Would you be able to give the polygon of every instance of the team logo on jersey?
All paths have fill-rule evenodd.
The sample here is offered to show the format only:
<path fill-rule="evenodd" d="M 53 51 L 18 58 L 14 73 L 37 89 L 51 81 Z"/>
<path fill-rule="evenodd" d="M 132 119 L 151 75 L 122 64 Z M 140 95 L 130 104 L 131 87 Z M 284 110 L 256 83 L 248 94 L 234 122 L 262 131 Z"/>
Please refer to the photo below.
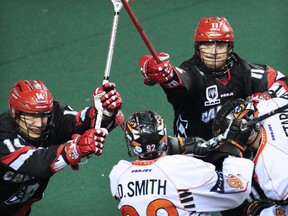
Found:
<path fill-rule="evenodd" d="M 218 99 L 218 92 L 217 85 L 213 85 L 207 88 L 206 89 L 206 99 L 208 100 L 204 102 L 205 106 L 210 106 L 218 104 L 220 104 L 220 99 Z"/>

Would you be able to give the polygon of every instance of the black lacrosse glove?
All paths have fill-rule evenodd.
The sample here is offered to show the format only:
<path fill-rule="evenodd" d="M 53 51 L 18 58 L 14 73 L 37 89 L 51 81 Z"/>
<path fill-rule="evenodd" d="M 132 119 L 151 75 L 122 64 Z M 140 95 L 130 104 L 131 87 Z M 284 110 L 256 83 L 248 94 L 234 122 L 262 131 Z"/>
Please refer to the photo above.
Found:
<path fill-rule="evenodd" d="M 262 199 L 264 200 L 255 200 L 251 203 L 249 204 L 245 210 L 245 216 L 259 216 L 261 212 L 263 209 L 271 207 L 272 206 L 276 204 L 271 200 L 267 199 Z"/>
<path fill-rule="evenodd" d="M 246 143 L 251 133 L 251 129 L 250 128 L 245 126 L 246 125 L 242 122 L 246 120 L 243 120 L 235 118 L 229 127 L 229 130 L 226 139 L 225 139 L 223 144 L 218 148 L 219 151 L 228 153 L 228 154 L 233 156 L 242 157 L 242 153 L 245 151 L 246 147 Z"/>
<path fill-rule="evenodd" d="M 208 147 L 202 145 L 205 141 L 205 140 L 199 137 L 190 137 L 186 138 L 180 137 L 169 137 L 167 142 L 168 148 L 166 153 L 167 155 L 182 154 L 192 154 L 199 157 L 205 157 L 208 153 Z"/>
<path fill-rule="evenodd" d="M 220 147 L 211 152 L 212 156 L 212 163 L 216 165 L 216 167 L 222 167 L 222 163 L 224 159 L 230 155 L 233 156 L 239 157 L 243 157 L 243 152 L 245 151 L 246 147 L 246 143 L 251 133 L 251 129 L 245 125 L 244 120 L 239 119 L 235 118 L 229 126 L 227 130 L 228 130 L 227 136 L 225 140 L 220 145 Z"/>

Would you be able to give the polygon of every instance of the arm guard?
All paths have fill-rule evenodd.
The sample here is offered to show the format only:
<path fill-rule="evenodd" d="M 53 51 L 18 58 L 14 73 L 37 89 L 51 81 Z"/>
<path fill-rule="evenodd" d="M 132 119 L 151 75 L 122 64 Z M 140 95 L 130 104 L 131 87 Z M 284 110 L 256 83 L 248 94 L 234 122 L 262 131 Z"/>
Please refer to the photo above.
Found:
<path fill-rule="evenodd" d="M 197 137 L 190 137 L 186 138 L 178 137 L 179 138 L 173 137 L 169 137 L 168 140 L 168 146 L 167 155 L 182 154 L 193 154 L 197 156 L 202 157 L 206 156 L 208 153 L 208 148 L 200 145 L 201 144 L 206 141 L 201 138 Z"/>

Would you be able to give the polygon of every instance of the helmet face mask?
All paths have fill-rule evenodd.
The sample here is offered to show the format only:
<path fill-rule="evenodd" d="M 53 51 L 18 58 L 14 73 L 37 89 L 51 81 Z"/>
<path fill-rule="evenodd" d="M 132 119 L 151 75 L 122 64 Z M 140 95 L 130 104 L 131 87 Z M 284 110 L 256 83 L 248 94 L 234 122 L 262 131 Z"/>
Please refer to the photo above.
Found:
<path fill-rule="evenodd" d="M 15 119 L 18 129 L 22 136 L 29 137 L 29 139 L 37 141 L 45 137 L 46 135 L 46 129 L 51 118 L 51 113 L 41 113 L 35 114 L 22 112 L 18 112 L 16 115 Z"/>
<path fill-rule="evenodd" d="M 195 41 L 195 53 L 199 56 L 203 63 L 206 69 L 211 72 L 211 74 L 216 76 L 225 74 L 228 70 L 224 67 L 229 64 L 230 55 L 233 51 L 234 43 L 234 33 L 232 28 L 228 22 L 225 18 L 213 17 L 208 18 L 204 17 L 200 22 L 197 27 L 195 31 L 194 37 Z M 214 48 L 207 53 L 210 55 L 204 54 L 208 52 L 204 52 L 201 46 L 209 44 L 210 42 L 210 48 Z M 204 57 L 206 56 L 206 60 Z M 211 47 L 214 46 L 215 48 Z"/>
<path fill-rule="evenodd" d="M 52 114 L 53 106 L 53 98 L 51 94 L 47 88 L 42 81 L 38 80 L 21 80 L 14 84 L 10 92 L 9 99 L 9 108 L 11 117 L 15 119 L 16 127 L 17 131 L 25 141 L 33 145 L 38 145 L 46 139 L 48 135 L 50 127 L 52 124 L 53 112 Z"/>
<path fill-rule="evenodd" d="M 216 42 L 201 42 L 199 46 L 199 56 L 207 69 L 213 71 L 218 71 L 224 68 L 229 55 L 229 44 L 225 42 L 218 42 L 214 41 Z"/>
<path fill-rule="evenodd" d="M 160 115 L 152 111 L 143 111 L 135 113 L 130 117 L 126 123 L 125 138 L 126 138 L 129 156 L 137 156 L 142 159 L 153 159 L 157 158 L 162 155 L 162 153 L 166 151 L 167 147 L 167 136 L 166 127 L 163 120 Z"/>

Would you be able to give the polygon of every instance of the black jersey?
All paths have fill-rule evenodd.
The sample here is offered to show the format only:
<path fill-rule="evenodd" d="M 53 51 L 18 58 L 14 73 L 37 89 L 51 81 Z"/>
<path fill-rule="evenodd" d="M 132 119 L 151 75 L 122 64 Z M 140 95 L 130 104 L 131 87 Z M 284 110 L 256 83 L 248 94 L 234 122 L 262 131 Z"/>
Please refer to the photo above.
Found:
<path fill-rule="evenodd" d="M 84 120 L 85 113 L 88 108 L 78 113 L 74 111 L 68 106 L 54 100 L 53 109 L 53 117 L 47 139 L 43 142 L 38 144 L 37 147 L 28 143 L 17 133 L 15 120 L 7 112 L 0 115 L 0 215 L 6 216 L 15 215 L 30 208 L 32 203 L 42 198 L 45 189 L 51 176 L 55 173 L 63 169 L 63 167 L 69 165 L 64 155 L 65 153 L 63 144 L 69 140 L 74 133 L 82 134 L 89 128 L 89 124 L 81 121 L 80 117 Z"/>
<path fill-rule="evenodd" d="M 281 73 L 266 65 L 252 64 L 242 59 L 236 54 L 232 52 L 229 66 L 227 69 L 226 77 L 225 81 L 221 81 L 220 77 L 216 77 L 203 68 L 202 63 L 198 56 L 194 55 L 191 59 L 183 62 L 177 70 L 177 74 L 181 84 L 180 86 L 174 87 L 166 85 L 162 85 L 169 102 L 173 105 L 174 113 L 174 132 L 176 136 L 188 137 L 189 136 L 197 136 L 207 140 L 212 138 L 212 124 L 217 112 L 226 101 L 237 98 L 245 98 L 257 92 L 264 92 L 275 82 L 280 79 L 284 79 L 287 83 L 287 78 Z"/>

